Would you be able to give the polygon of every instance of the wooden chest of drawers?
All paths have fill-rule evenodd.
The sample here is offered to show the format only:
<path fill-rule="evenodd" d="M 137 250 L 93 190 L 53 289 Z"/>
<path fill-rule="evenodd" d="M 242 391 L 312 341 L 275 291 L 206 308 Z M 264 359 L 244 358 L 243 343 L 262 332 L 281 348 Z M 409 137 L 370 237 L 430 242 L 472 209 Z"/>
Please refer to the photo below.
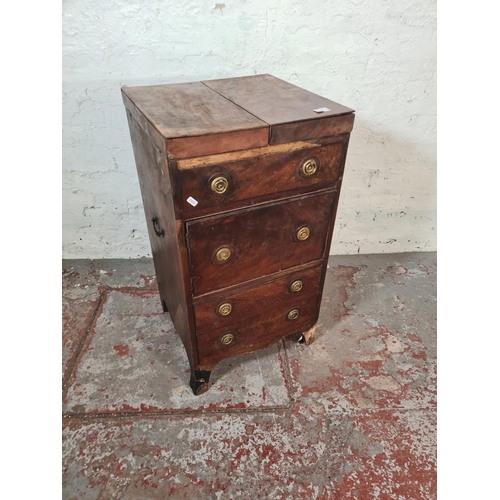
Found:
<path fill-rule="evenodd" d="M 207 391 L 211 369 L 222 359 L 262 349 L 286 336 L 294 335 L 297 340 L 310 344 L 314 338 L 349 138 L 354 122 L 353 110 L 268 75 L 244 77 L 180 84 L 122 88 L 145 210 L 157 279 L 164 311 L 168 310 L 186 349 L 191 367 L 191 387 L 196 395 Z"/>

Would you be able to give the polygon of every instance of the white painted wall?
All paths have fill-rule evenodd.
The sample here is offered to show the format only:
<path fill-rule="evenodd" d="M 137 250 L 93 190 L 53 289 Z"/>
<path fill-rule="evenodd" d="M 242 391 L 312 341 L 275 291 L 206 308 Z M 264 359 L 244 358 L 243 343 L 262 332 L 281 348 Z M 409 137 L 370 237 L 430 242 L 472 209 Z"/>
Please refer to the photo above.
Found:
<path fill-rule="evenodd" d="M 356 121 L 350 144 L 336 228 L 331 253 L 371 253 L 436 250 L 436 0 L 267 0 L 226 0 L 226 4 L 205 0 L 176 1 L 144 0 L 65 0 L 63 4 L 63 241 L 65 258 L 124 258 L 151 255 L 124 107 L 120 95 L 120 86 L 183 82 L 262 73 L 268 73 L 356 109 Z"/>

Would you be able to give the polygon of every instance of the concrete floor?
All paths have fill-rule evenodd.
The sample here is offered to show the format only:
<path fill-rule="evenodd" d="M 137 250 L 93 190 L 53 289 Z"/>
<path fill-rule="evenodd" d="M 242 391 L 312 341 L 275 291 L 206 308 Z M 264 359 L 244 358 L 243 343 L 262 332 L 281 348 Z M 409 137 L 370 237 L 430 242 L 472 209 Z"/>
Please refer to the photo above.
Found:
<path fill-rule="evenodd" d="M 316 341 L 309 347 L 286 340 L 261 352 L 220 362 L 212 373 L 210 390 L 196 398 L 189 389 L 189 370 L 186 355 L 168 315 L 162 313 L 151 260 L 63 261 L 63 499 L 74 499 L 274 499 L 436 499 L 436 253 L 330 257 Z"/>

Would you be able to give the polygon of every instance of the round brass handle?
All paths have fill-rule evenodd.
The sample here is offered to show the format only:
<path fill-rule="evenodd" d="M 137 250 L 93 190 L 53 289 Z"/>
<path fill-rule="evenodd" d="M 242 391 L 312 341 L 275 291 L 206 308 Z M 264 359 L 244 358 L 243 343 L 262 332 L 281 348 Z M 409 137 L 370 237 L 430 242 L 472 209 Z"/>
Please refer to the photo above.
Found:
<path fill-rule="evenodd" d="M 216 260 L 220 262 L 224 262 L 228 260 L 231 255 L 231 251 L 228 247 L 224 247 L 219 249 L 216 253 Z"/>
<path fill-rule="evenodd" d="M 305 226 L 304 226 L 300 228 L 299 228 L 296 233 L 297 240 L 302 241 L 304 241 L 308 239 L 310 235 L 310 231 L 309 227 Z"/>
<path fill-rule="evenodd" d="M 222 345 L 228 345 L 232 343 L 234 339 L 234 335 L 230 333 L 228 333 L 223 335 L 222 335 L 219 340 Z"/>
<path fill-rule="evenodd" d="M 301 171 L 302 175 L 307 176 L 305 177 L 311 176 L 316 173 L 318 167 L 317 163 L 315 159 L 307 159 L 302 163 L 301 167 Z"/>
<path fill-rule="evenodd" d="M 211 182 L 210 186 L 212 191 L 217 194 L 224 194 L 227 190 L 229 186 L 229 182 L 228 182 L 227 178 L 226 178 L 222 176 L 216 176 Z"/>
<path fill-rule="evenodd" d="M 292 293 L 298 292 L 302 289 L 303 285 L 303 284 L 302 280 L 295 280 L 290 284 L 289 289 Z"/>
<path fill-rule="evenodd" d="M 223 303 L 219 305 L 217 310 L 219 315 L 224 316 L 225 316 L 229 315 L 232 311 L 232 304 L 230 303 Z"/>
<path fill-rule="evenodd" d="M 287 315 L 287 319 L 292 320 L 296 320 L 299 316 L 299 309 L 295 308 L 291 310 L 290 310 Z"/>

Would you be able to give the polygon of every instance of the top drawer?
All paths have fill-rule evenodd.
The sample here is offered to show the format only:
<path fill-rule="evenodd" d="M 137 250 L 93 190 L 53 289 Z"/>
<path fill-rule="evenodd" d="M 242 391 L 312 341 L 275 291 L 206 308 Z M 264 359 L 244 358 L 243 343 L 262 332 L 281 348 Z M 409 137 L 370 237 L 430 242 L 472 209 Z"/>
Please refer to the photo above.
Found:
<path fill-rule="evenodd" d="M 286 197 L 290 195 L 310 192 L 335 186 L 342 175 L 343 165 L 343 154 L 347 145 L 344 136 L 339 136 L 339 142 L 323 146 L 302 142 L 256 149 L 243 152 L 218 155 L 179 161 L 178 165 L 183 201 L 183 208 L 186 215 L 212 208 L 216 211 L 234 208 L 240 201 L 257 199 L 258 202 Z"/>

